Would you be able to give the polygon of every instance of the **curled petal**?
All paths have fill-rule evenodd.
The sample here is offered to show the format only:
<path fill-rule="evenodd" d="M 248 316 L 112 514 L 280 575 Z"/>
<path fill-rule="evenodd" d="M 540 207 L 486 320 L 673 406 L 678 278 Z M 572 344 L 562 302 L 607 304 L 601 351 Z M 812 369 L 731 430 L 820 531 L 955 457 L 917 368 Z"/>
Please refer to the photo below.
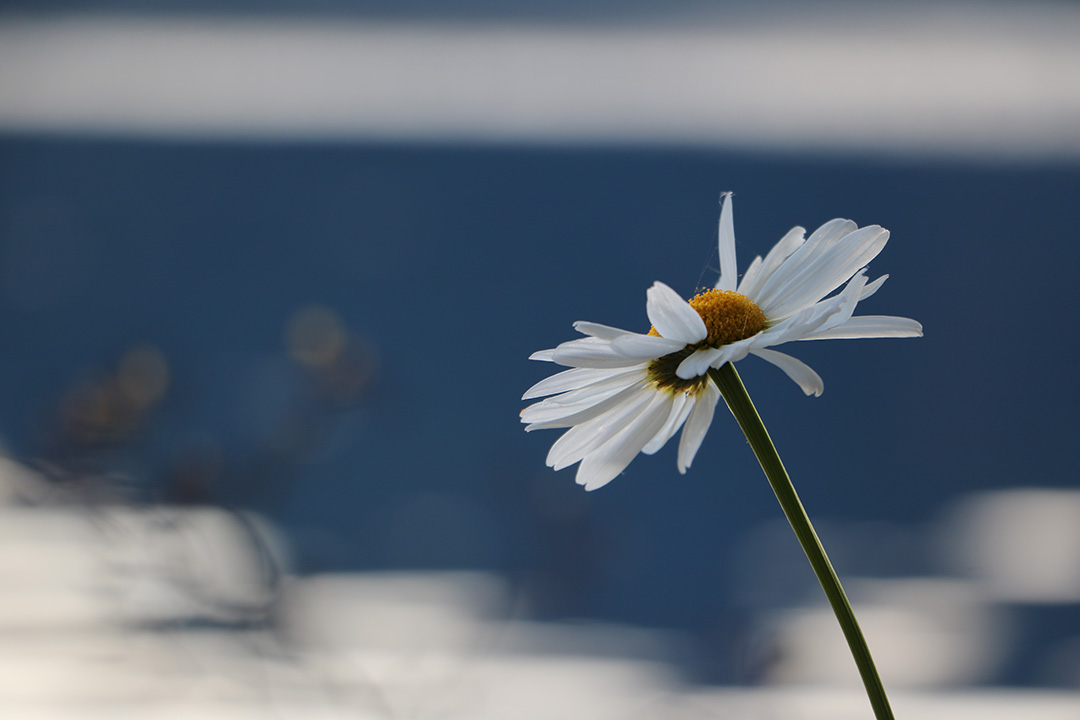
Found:
<path fill-rule="evenodd" d="M 820 396 L 824 389 L 823 380 L 814 370 L 800 360 L 786 354 L 771 350 L 758 348 L 749 352 L 773 364 L 785 372 L 803 391 L 807 395 Z"/>
<path fill-rule="evenodd" d="M 707 335 L 707 330 L 700 316 L 681 296 L 668 286 L 657 281 L 647 292 L 647 314 L 651 323 L 662 337 L 679 341 L 685 344 L 694 344 L 704 339 Z"/>
<path fill-rule="evenodd" d="M 676 371 L 676 374 L 679 378 L 688 380 L 705 375 L 710 366 L 712 366 L 715 360 L 724 354 L 724 348 L 716 348 L 706 347 L 696 351 L 682 361 Z"/>

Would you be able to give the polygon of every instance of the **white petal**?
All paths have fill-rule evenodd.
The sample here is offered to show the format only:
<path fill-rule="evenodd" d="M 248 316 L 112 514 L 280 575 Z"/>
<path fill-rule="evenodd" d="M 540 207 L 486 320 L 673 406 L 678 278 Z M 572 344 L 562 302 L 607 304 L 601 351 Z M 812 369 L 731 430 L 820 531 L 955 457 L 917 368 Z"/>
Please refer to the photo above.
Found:
<path fill-rule="evenodd" d="M 567 391 L 544 400 L 536 405 L 547 407 L 560 407 L 564 408 L 574 405 L 585 405 L 592 404 L 610 395 L 616 391 L 644 381 L 648 376 L 642 367 L 634 367 L 627 370 L 622 369 L 608 370 L 609 376 L 579 388 Z"/>
<path fill-rule="evenodd" d="M 756 256 L 744 274 L 738 286 L 737 291 L 741 294 L 746 295 L 746 289 L 754 286 L 761 271 L 763 264 L 763 258 L 760 256 Z"/>
<path fill-rule="evenodd" d="M 754 347 L 759 348 L 774 346 L 798 339 L 806 334 L 815 331 L 828 316 L 833 313 L 840 302 L 839 298 L 831 298 L 822 301 L 760 332 L 755 338 Z"/>
<path fill-rule="evenodd" d="M 554 362 L 554 349 L 537 351 L 530 355 L 528 359 L 541 361 Z"/>
<path fill-rule="evenodd" d="M 546 465 L 557 471 L 565 468 L 580 460 L 587 451 L 580 452 L 578 451 L 595 437 L 595 433 L 590 432 L 590 427 L 599 419 L 594 419 L 588 422 L 570 428 L 559 437 L 552 446 L 546 457 Z"/>
<path fill-rule="evenodd" d="M 644 385 L 640 383 L 623 388 L 611 388 L 608 392 L 581 403 L 562 404 L 550 402 L 546 400 L 521 410 L 521 421 L 527 423 L 525 431 L 543 429 L 571 427 L 588 421 L 627 401 L 635 392 L 639 392 Z"/>
<path fill-rule="evenodd" d="M 877 292 L 887 279 L 888 279 L 889 275 L 885 274 L 876 279 L 865 286 L 860 294 L 859 301 L 865 300 Z"/>
<path fill-rule="evenodd" d="M 644 454 L 653 454 L 663 447 L 667 442 L 682 426 L 694 405 L 695 395 L 687 392 L 680 392 L 673 395 L 672 405 L 669 416 L 665 424 L 641 451 Z"/>
<path fill-rule="evenodd" d="M 753 275 L 748 271 L 737 291 L 758 303 L 758 294 L 762 286 L 784 262 L 789 257 L 804 244 L 805 229 L 801 227 L 794 227 L 772 248 L 755 274 Z"/>
<path fill-rule="evenodd" d="M 719 254 L 721 274 L 715 288 L 723 290 L 735 291 L 737 285 L 737 264 L 735 240 L 733 225 L 732 193 L 728 192 L 721 197 L 721 213 L 719 223 Z"/>
<path fill-rule="evenodd" d="M 786 268 L 781 268 L 762 291 L 761 308 L 769 318 L 781 318 L 789 316 L 822 299 L 850 278 L 881 252 L 889 237 L 888 231 L 876 226 L 870 226 L 851 233 L 806 263 L 794 275 L 784 275 L 785 279 L 782 286 L 773 284 Z"/>
<path fill-rule="evenodd" d="M 553 445 L 547 456 L 547 464 L 556 470 L 560 470 L 577 462 L 609 440 L 632 420 L 651 402 L 655 392 L 652 388 L 642 387 L 637 393 L 627 396 L 621 404 L 613 407 L 603 414 L 567 430 Z"/>
<path fill-rule="evenodd" d="M 578 321 L 573 324 L 574 329 L 583 334 L 605 340 L 611 341 L 618 337 L 629 334 L 634 334 L 629 331 L 601 324 L 584 321 Z"/>
<path fill-rule="evenodd" d="M 829 248 L 851 233 L 858 229 L 858 225 L 850 219 L 836 218 L 825 223 L 812 233 L 807 241 L 811 246 L 811 253 L 816 253 Z"/>
<path fill-rule="evenodd" d="M 729 344 L 723 347 L 725 351 L 724 356 L 715 359 L 712 365 L 713 368 L 719 368 L 725 363 L 729 362 L 734 363 L 743 359 L 748 355 L 749 351 L 757 345 L 757 337 L 756 335 L 749 338 Z"/>
<path fill-rule="evenodd" d="M 850 280 L 841 293 L 811 305 L 785 320 L 755 336 L 753 344 L 755 348 L 767 347 L 797 340 L 814 333 L 833 328 L 849 319 L 854 311 L 866 282 L 865 273 L 861 272 Z"/>
<path fill-rule="evenodd" d="M 826 223 L 816 230 L 805 242 L 799 243 L 798 247 L 774 266 L 768 276 L 763 279 L 752 299 L 762 308 L 775 293 L 781 290 L 824 250 L 834 244 L 845 235 L 858 228 L 851 220 L 835 219 Z"/>
<path fill-rule="evenodd" d="M 867 278 L 864 269 L 851 278 L 845 287 L 836 297 L 839 301 L 834 312 L 825 319 L 818 328 L 813 331 L 817 332 L 833 328 L 849 320 L 853 314 L 867 282 Z"/>
<path fill-rule="evenodd" d="M 585 486 L 586 491 L 598 489 L 619 475 L 663 425 L 669 414 L 669 400 L 664 393 L 655 393 L 653 399 L 645 409 L 608 441 L 584 457 L 579 466 L 576 477 L 577 483 Z"/>
<path fill-rule="evenodd" d="M 654 359 L 683 349 L 686 345 L 681 341 L 663 337 L 637 334 L 629 334 L 612 340 L 612 347 L 614 351 L 622 355 L 639 360 Z"/>
<path fill-rule="evenodd" d="M 922 325 L 913 319 L 893 316 L 854 316 L 838 326 L 822 331 L 808 334 L 797 339 L 803 340 L 877 338 L 894 337 L 921 337 L 923 333 Z"/>
<path fill-rule="evenodd" d="M 609 341 L 592 337 L 561 343 L 553 352 L 552 359 L 559 364 L 574 367 L 597 368 L 610 368 L 625 367 L 640 363 L 639 361 L 629 358 L 614 351 Z"/>
<path fill-rule="evenodd" d="M 564 469 L 578 462 L 592 450 L 622 428 L 621 424 L 607 421 L 605 416 L 570 428 L 554 443 L 546 458 L 546 465 L 557 471 Z M 602 431 L 606 431 L 604 435 L 599 434 L 596 430 L 597 425 Z"/>
<path fill-rule="evenodd" d="M 679 443 L 677 464 L 680 474 L 684 474 L 691 464 L 712 421 L 716 404 L 720 397 L 719 391 L 713 383 L 707 383 L 696 398 L 693 409 L 685 423 Z"/>
<path fill-rule="evenodd" d="M 774 265 L 770 274 L 763 279 L 758 290 L 758 297 L 753 299 L 760 305 L 779 289 L 781 289 L 806 266 L 845 235 L 857 229 L 857 225 L 850 220 L 834 219 L 821 226 L 804 242 L 800 243 L 794 251 Z"/>
<path fill-rule="evenodd" d="M 709 367 L 712 365 L 713 361 L 724 353 L 723 348 L 716 348 L 706 347 L 696 351 L 682 361 L 676 371 L 676 375 L 682 379 L 691 379 L 705 375 Z"/>
<path fill-rule="evenodd" d="M 697 343 L 708 335 L 704 322 L 698 314 L 681 296 L 668 286 L 657 281 L 647 292 L 647 314 L 650 321 L 662 337 L 680 341 L 685 344 Z"/>
<path fill-rule="evenodd" d="M 577 389 L 606 378 L 619 371 L 614 369 L 572 368 L 557 373 L 535 384 L 525 392 L 521 399 L 527 400 Z"/>
<path fill-rule="evenodd" d="M 567 391 L 555 396 L 547 398 L 522 410 L 520 414 L 523 422 L 538 422 L 561 416 L 567 416 L 579 410 L 585 409 L 636 383 L 640 383 L 647 377 L 643 371 L 637 368 L 627 371 L 608 371 L 615 373 L 581 388 Z"/>
<path fill-rule="evenodd" d="M 807 395 L 820 396 L 824 388 L 822 379 L 814 370 L 800 360 L 786 354 L 771 350 L 759 348 L 751 351 L 751 353 L 775 365 L 785 372 L 803 391 Z"/>

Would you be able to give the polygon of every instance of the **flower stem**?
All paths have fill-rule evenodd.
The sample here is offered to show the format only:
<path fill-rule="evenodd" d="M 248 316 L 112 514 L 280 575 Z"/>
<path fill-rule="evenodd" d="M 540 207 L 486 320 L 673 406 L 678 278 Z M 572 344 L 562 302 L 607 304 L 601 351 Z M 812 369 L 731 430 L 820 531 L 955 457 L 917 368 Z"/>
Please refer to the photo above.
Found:
<path fill-rule="evenodd" d="M 824 591 L 842 629 L 861 676 L 877 720 L 893 720 L 894 716 L 867 644 L 858 624 L 849 601 L 787 473 L 771 439 L 737 372 L 730 362 L 717 369 L 710 369 L 709 373 L 743 431 L 760 464 Z"/>

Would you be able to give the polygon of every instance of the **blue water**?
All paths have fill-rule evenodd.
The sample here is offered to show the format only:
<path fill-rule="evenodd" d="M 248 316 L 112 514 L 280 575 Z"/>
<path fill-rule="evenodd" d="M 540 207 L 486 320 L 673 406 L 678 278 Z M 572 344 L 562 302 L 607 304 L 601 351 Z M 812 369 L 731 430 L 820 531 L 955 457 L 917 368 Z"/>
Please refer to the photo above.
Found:
<path fill-rule="evenodd" d="M 797 223 L 811 229 L 837 215 L 888 227 L 893 239 L 869 270 L 892 278 L 859 312 L 913 316 L 926 326 L 924 339 L 801 343 L 789 349 L 825 378 L 825 395 L 808 399 L 777 370 L 751 358 L 739 368 L 813 516 L 824 523 L 881 522 L 920 531 L 957 498 L 972 491 L 1015 486 L 1075 487 L 1076 361 L 1079 167 L 911 162 L 688 149 L 161 142 L 0 136 L 0 437 L 21 460 L 58 462 L 75 476 L 113 473 L 132 501 L 213 502 L 265 512 L 290 534 L 298 571 L 416 567 L 493 569 L 531 589 L 538 614 L 588 616 L 725 635 L 739 609 L 735 549 L 749 530 L 780 516 L 774 499 L 731 417 L 721 410 L 690 473 L 677 475 L 673 447 L 635 461 L 622 478 L 587 496 L 573 482 L 572 470 L 554 474 L 542 463 L 556 432 L 523 433 L 517 419 L 522 391 L 551 370 L 526 356 L 572 337 L 571 322 L 581 319 L 645 330 L 645 288 L 660 279 L 687 295 L 716 279 L 715 241 L 719 194 L 733 189 L 741 269 Z M 73 450 L 64 441 L 57 408 L 72 386 L 105 378 L 128 348 L 142 342 L 160 348 L 172 371 L 168 397 L 132 433 L 105 448 Z M 371 361 L 374 374 L 357 402 L 332 409 L 314 402 L 305 374 L 285 354 L 282 331 L 293 311 L 313 303 L 333 309 Z M 903 574 L 936 570 L 931 546 L 915 542 L 892 554 L 846 553 L 841 573 Z M 177 479 L 200 453 L 217 458 L 194 488 Z"/>

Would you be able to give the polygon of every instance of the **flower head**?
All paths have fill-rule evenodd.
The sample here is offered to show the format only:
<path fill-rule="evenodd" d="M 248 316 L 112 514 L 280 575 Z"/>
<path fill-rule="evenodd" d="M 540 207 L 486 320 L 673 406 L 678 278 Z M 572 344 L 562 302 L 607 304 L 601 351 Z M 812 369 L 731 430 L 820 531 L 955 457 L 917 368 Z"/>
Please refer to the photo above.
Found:
<path fill-rule="evenodd" d="M 922 326 L 912 319 L 888 316 L 852 316 L 858 302 L 877 292 L 888 276 L 868 282 L 864 268 L 884 248 L 890 233 L 877 225 L 860 228 L 851 220 L 837 219 L 827 222 L 806 239 L 803 227 L 792 228 L 764 258 L 756 257 L 738 282 L 730 193 L 723 198 L 719 229 L 720 277 L 714 289 L 705 290 L 687 301 L 666 285 L 657 281 L 647 292 L 646 312 L 652 326 L 646 335 L 588 322 L 576 322 L 573 327 L 586 336 L 534 354 L 529 359 L 553 362 L 571 368 L 540 381 L 526 392 L 523 399 L 544 398 L 520 412 L 527 429 L 568 428 L 548 452 L 547 464 L 557 470 L 580 462 L 576 480 L 588 490 L 599 488 L 621 473 L 638 453 L 654 454 L 682 428 L 677 461 L 680 474 L 690 466 L 712 420 L 720 394 L 707 371 L 753 354 L 779 367 L 808 395 L 821 395 L 823 382 L 817 373 L 798 359 L 769 348 L 792 341 L 803 340 L 922 336 Z"/>

